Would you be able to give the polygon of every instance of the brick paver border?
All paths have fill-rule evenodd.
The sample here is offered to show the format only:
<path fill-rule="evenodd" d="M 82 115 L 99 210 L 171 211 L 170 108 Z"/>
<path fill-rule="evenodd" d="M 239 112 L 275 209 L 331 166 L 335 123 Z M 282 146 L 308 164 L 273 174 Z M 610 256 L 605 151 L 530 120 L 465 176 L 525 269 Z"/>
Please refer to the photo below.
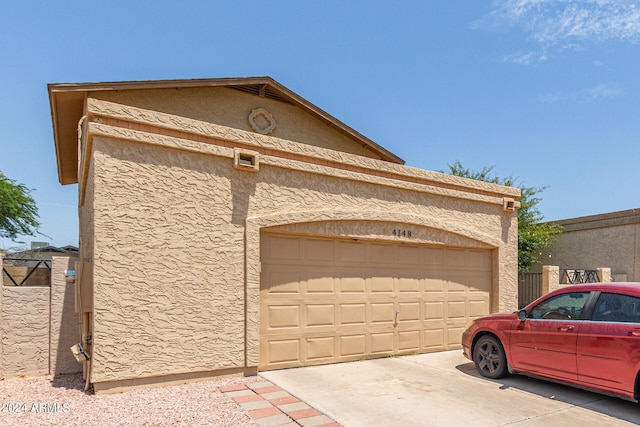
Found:
<path fill-rule="evenodd" d="M 277 386 L 266 380 L 261 382 L 246 384 L 236 384 L 220 387 L 219 391 L 226 395 L 246 411 L 252 420 L 262 427 L 342 427 L 339 423 Z"/>

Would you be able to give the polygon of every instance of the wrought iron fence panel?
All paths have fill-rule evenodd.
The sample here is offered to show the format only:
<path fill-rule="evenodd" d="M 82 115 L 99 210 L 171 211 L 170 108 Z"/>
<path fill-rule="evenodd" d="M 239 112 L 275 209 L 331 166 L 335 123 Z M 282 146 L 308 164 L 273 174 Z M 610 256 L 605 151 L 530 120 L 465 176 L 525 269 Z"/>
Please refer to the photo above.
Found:
<path fill-rule="evenodd" d="M 597 270 L 581 269 L 563 269 L 563 271 L 560 282 L 563 283 L 569 284 L 592 283 L 600 281 Z"/>
<path fill-rule="evenodd" d="M 14 286 L 24 286 L 36 271 L 40 268 L 46 268 L 50 274 L 51 268 L 51 260 L 26 258 L 15 258 L 7 257 L 3 259 L 3 273 Z M 12 274 L 6 266 L 19 267 L 27 267 L 27 274 L 20 278 L 15 272 Z M 47 285 L 50 283 L 48 279 L 43 282 Z"/>

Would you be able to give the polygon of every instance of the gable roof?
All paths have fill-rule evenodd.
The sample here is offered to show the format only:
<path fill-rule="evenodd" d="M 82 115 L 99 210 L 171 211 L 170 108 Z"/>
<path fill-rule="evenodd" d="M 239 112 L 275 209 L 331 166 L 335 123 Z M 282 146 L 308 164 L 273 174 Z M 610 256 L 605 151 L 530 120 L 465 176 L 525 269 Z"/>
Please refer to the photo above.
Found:
<path fill-rule="evenodd" d="M 78 124 L 84 113 L 85 100 L 90 92 L 119 90 L 160 89 L 210 87 L 227 87 L 250 93 L 262 97 L 288 103 L 299 107 L 357 141 L 377 154 L 383 160 L 404 165 L 404 160 L 387 150 L 285 87 L 269 77 L 249 77 L 247 78 L 229 78 L 117 82 L 66 84 L 49 84 L 48 88 L 57 161 L 59 183 L 65 184 L 77 183 L 78 146 Z"/>

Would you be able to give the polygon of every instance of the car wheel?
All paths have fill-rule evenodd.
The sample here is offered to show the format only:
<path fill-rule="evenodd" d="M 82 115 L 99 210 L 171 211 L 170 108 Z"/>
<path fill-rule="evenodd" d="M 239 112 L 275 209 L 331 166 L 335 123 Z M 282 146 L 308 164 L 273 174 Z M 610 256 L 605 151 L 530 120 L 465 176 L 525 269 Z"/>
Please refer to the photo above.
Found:
<path fill-rule="evenodd" d="M 482 376 L 494 379 L 502 377 L 507 373 L 507 365 L 504 350 L 499 340 L 492 336 L 484 336 L 479 339 L 474 348 L 473 355 L 473 360 L 477 369 Z"/>

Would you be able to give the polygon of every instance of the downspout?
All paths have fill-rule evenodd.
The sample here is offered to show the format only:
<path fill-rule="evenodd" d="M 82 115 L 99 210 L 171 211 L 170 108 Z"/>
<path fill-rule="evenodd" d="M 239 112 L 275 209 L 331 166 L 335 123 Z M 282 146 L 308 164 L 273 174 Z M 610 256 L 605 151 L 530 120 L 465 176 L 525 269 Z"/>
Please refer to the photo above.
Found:
<path fill-rule="evenodd" d="M 81 336 L 82 342 L 88 347 L 88 337 L 91 336 L 91 315 L 89 311 L 86 316 L 82 305 L 83 299 L 81 284 L 83 273 L 76 278 L 76 288 L 78 300 L 78 306 L 82 324 Z M 78 185 L 81 186 L 85 184 L 81 180 L 83 177 L 82 170 L 83 160 L 82 156 L 84 149 L 83 139 L 84 139 L 83 131 L 87 119 L 87 115 L 83 115 L 79 120 L 77 129 L 78 135 L 77 145 L 78 149 Z M 90 385 L 91 369 L 91 355 L 86 353 L 85 354 L 87 358 L 86 362 L 86 377 L 84 390 L 87 391 Z M 84 258 L 81 256 L 80 263 L 84 263 Z M 81 268 L 81 272 L 85 269 Z M 80 252 L 82 255 L 82 250 Z"/>

